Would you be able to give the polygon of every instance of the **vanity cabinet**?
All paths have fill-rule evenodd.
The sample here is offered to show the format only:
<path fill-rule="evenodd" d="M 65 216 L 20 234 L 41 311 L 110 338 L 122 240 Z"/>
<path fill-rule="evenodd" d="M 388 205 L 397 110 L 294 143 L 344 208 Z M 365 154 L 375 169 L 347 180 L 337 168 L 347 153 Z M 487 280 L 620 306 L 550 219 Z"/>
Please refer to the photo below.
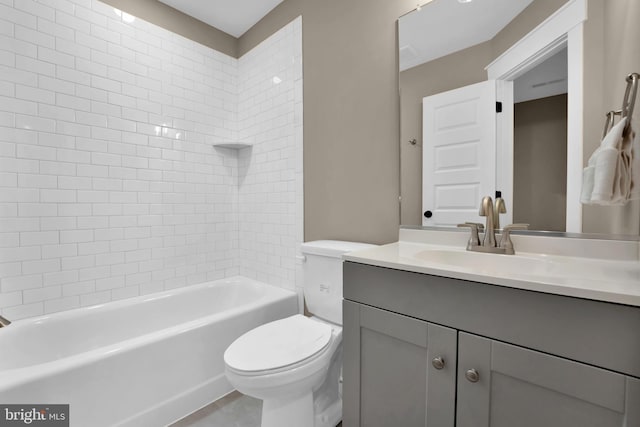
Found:
<path fill-rule="evenodd" d="M 345 301 L 343 308 L 343 324 L 350 327 L 344 329 L 344 352 L 358 365 L 346 376 L 343 385 L 344 396 L 353 397 L 352 402 L 345 400 L 343 412 L 350 411 L 359 416 L 359 420 L 342 421 L 345 427 L 350 424 L 371 427 L 401 426 L 406 427 L 431 425 L 436 426 L 453 426 L 455 417 L 456 359 L 457 331 L 448 328 L 367 306 Z M 352 405 L 359 406 L 356 410 Z M 438 362 L 432 363 L 438 357 Z"/>
<path fill-rule="evenodd" d="M 457 427 L 481 426 L 506 427 L 516 426 L 527 427 L 606 427 L 621 427 L 640 426 L 640 380 L 603 369 L 470 334 L 459 332 L 458 341 L 459 352 Z M 477 377 L 469 376 L 470 372 L 477 373 Z"/>
<path fill-rule="evenodd" d="M 566 297 L 346 262 L 344 266 L 344 348 L 343 427 L 427 426 L 432 427 L 640 427 L 640 308 Z"/>

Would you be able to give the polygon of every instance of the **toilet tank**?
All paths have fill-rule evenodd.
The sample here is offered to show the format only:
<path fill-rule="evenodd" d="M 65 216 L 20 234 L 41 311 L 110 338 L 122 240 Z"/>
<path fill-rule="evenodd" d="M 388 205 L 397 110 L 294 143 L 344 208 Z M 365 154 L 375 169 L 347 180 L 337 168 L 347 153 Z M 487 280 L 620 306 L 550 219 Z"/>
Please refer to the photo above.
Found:
<path fill-rule="evenodd" d="M 303 265 L 303 283 L 305 300 L 309 312 L 313 315 L 336 324 L 342 325 L 342 302 L 343 294 L 342 271 L 342 255 L 349 252 L 374 247 L 375 245 L 353 242 L 329 240 L 320 240 L 301 244 L 301 251 L 305 258 Z"/>

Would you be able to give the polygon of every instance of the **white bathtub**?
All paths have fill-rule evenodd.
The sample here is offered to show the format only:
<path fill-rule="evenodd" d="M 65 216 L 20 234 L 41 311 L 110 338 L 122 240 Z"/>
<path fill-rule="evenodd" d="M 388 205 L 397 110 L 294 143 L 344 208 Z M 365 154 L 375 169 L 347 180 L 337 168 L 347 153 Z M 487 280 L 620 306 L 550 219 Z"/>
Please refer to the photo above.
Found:
<path fill-rule="evenodd" d="M 241 334 L 261 324 L 298 313 L 296 293 L 243 278 L 232 278 L 106 304 L 17 321 L 0 331 L 0 404 L 70 404 L 70 425 L 78 427 L 93 426 L 159 426 L 168 424 L 215 400 L 232 390 L 224 375 L 223 353 L 227 346 Z"/>

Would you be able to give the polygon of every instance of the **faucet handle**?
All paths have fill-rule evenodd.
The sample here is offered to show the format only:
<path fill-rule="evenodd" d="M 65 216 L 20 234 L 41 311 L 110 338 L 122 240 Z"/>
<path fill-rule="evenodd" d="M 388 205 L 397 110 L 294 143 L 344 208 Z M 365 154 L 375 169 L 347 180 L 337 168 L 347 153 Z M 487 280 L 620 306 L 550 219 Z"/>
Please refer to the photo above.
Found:
<path fill-rule="evenodd" d="M 517 224 L 510 224 L 505 226 L 504 229 L 505 230 L 527 230 L 530 225 L 531 224 L 519 223 Z"/>
<path fill-rule="evenodd" d="M 510 232 L 514 230 L 527 230 L 530 224 L 511 224 L 505 226 L 502 230 L 502 236 L 500 242 L 499 247 L 505 249 L 505 254 L 514 254 L 515 252 L 510 236 Z"/>
<path fill-rule="evenodd" d="M 467 250 L 474 246 L 480 246 L 479 230 L 481 233 L 484 229 L 483 224 L 470 222 L 464 222 L 466 223 L 456 225 L 460 228 L 470 228 L 471 232 L 471 235 L 468 241 L 467 246 Z"/>
<path fill-rule="evenodd" d="M 470 222 L 466 222 L 463 224 L 457 225 L 460 227 L 464 227 L 468 226 L 470 227 L 475 226 L 477 227 L 479 232 L 483 232 L 484 230 L 484 224 L 480 223 Z"/>
<path fill-rule="evenodd" d="M 2 316 L 0 314 L 0 328 L 7 326 L 12 323 L 10 321 Z"/>

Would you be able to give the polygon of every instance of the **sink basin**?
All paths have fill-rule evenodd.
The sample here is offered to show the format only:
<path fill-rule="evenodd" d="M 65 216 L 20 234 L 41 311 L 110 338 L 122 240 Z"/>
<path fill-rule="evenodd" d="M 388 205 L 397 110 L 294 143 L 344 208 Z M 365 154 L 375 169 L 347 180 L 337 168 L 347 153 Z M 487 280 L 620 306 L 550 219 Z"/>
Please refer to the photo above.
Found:
<path fill-rule="evenodd" d="M 514 274 L 524 272 L 542 274 L 551 272 L 553 262 L 547 259 L 520 255 L 506 255 L 475 252 L 460 250 L 436 249 L 430 249 L 421 251 L 415 254 L 415 257 L 426 262 L 445 265 L 449 267 L 458 267 L 488 274 Z"/>
<path fill-rule="evenodd" d="M 527 254 L 505 255 L 475 252 L 458 249 L 431 248 L 426 250 L 422 250 L 414 253 L 413 257 L 434 267 L 441 266 L 445 268 L 472 272 L 491 276 L 536 279 L 551 279 L 567 283 L 596 280 L 614 280 L 640 283 L 640 268 L 637 263 L 606 261 L 586 258 L 537 254 Z"/>

